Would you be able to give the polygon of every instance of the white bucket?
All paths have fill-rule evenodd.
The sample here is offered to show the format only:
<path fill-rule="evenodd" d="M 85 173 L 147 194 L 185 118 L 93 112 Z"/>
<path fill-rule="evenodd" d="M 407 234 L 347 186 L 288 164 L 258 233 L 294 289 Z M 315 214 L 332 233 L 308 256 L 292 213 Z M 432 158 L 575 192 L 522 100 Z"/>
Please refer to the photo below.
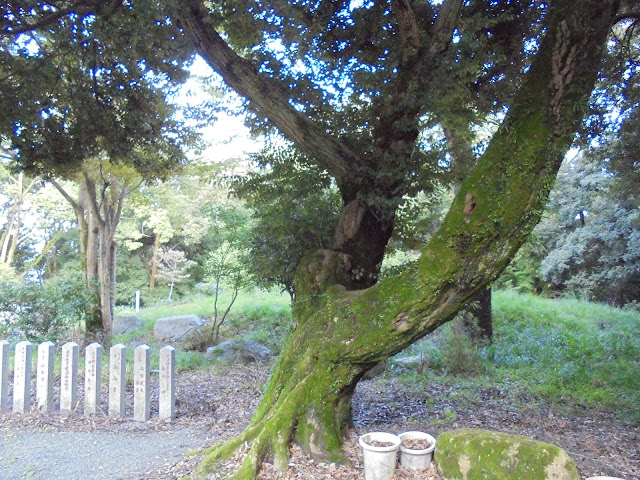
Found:
<path fill-rule="evenodd" d="M 435 448 L 436 441 L 434 437 L 426 433 L 417 431 L 409 431 L 399 435 L 400 440 L 421 439 L 427 440 L 431 445 L 426 449 L 415 450 L 400 446 L 400 462 L 403 467 L 413 470 L 420 470 L 429 466 L 432 460 L 433 452 Z"/>
<path fill-rule="evenodd" d="M 360 436 L 359 443 L 363 450 L 364 464 L 364 472 L 365 480 L 390 480 L 393 476 L 396 468 L 397 460 L 397 452 L 400 446 L 401 439 L 398 436 L 384 432 L 372 432 Z M 376 447 L 368 443 L 373 441 L 382 442 L 389 442 L 393 445 L 384 447 Z"/>

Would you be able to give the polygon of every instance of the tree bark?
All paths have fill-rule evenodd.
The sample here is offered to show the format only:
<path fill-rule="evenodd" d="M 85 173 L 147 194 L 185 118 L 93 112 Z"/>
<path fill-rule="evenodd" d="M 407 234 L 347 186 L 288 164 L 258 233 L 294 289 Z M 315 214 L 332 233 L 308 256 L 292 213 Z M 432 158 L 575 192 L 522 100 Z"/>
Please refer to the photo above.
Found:
<path fill-rule="evenodd" d="M 458 194 L 462 183 L 469 174 L 476 162 L 472 147 L 472 133 L 466 121 L 451 122 L 447 117 L 441 121 L 452 161 L 453 187 L 454 194 Z M 493 338 L 493 331 L 491 301 L 491 284 L 484 288 L 461 313 L 465 330 L 476 344 L 491 343 Z"/>
<path fill-rule="evenodd" d="M 89 314 L 85 320 L 85 331 L 93 333 L 99 331 L 102 327 L 101 294 L 98 282 L 99 229 L 94 214 L 87 204 L 87 185 L 83 177 L 79 182 L 79 189 L 77 201 L 56 181 L 50 178 L 50 182 L 70 204 L 74 210 L 79 232 L 79 250 L 84 280 L 90 295 Z"/>
<path fill-rule="evenodd" d="M 242 464 L 232 479 L 255 478 L 265 455 L 272 455 L 277 466 L 286 469 L 291 438 L 316 458 L 332 461 L 341 460 L 342 433 L 349 427 L 351 398 L 357 382 L 369 368 L 398 352 L 451 319 L 501 272 L 538 222 L 557 171 L 579 125 L 598 72 L 598 62 L 619 2 L 596 0 L 557 0 L 551 3 L 545 37 L 505 120 L 476 166 L 462 184 L 441 227 L 423 249 L 421 259 L 397 277 L 386 279 L 367 289 L 348 291 L 340 281 L 348 267 L 349 257 L 343 253 L 325 250 L 313 253 L 303 259 L 296 276 L 296 299 L 293 330 L 288 337 L 261 402 L 248 427 L 238 437 L 209 449 L 199 473 L 210 471 L 220 459 L 229 457 L 246 443 L 251 445 Z"/>
<path fill-rule="evenodd" d="M 159 260 L 160 240 L 160 234 L 156 233 L 154 242 L 152 259 L 151 260 L 151 269 L 149 277 L 149 293 L 151 294 L 154 290 L 156 285 L 157 277 L 158 264 Z"/>

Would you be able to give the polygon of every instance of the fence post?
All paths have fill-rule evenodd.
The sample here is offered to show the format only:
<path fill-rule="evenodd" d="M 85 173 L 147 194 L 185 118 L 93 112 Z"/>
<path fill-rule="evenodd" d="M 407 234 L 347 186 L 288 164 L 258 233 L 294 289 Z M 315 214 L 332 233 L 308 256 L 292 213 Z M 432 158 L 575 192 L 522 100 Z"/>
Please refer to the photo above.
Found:
<path fill-rule="evenodd" d="M 50 410 L 53 406 L 53 393 L 54 371 L 54 362 L 55 346 L 51 341 L 46 341 L 39 345 L 37 351 L 37 372 L 36 395 L 38 408 L 42 410 Z"/>
<path fill-rule="evenodd" d="M 0 343 L 0 411 L 9 411 L 9 398 L 8 394 L 9 390 L 8 376 L 9 366 L 9 352 L 10 344 L 5 340 L 1 340 Z"/>
<path fill-rule="evenodd" d="M 14 363 L 14 376 L 13 411 L 17 413 L 27 413 L 30 409 L 30 397 L 31 383 L 32 361 L 32 343 L 28 341 L 21 341 L 16 345 Z"/>
<path fill-rule="evenodd" d="M 84 415 L 96 414 L 100 404 L 101 398 L 102 370 L 102 359 L 103 347 L 98 343 L 94 342 L 87 346 L 85 350 L 85 384 Z"/>
<path fill-rule="evenodd" d="M 175 415 L 175 348 L 171 346 L 166 346 L 160 350 L 159 361 L 159 420 L 172 419 Z"/>
<path fill-rule="evenodd" d="M 116 344 L 110 348 L 109 377 L 109 417 L 124 417 L 125 413 L 126 358 L 126 347 L 122 344 Z"/>
<path fill-rule="evenodd" d="M 74 408 L 77 400 L 77 383 L 78 361 L 78 345 L 74 342 L 67 342 L 62 348 L 61 381 L 61 389 L 60 410 L 62 414 L 70 414 Z"/>
<path fill-rule="evenodd" d="M 150 348 L 146 345 L 140 345 L 134 351 L 134 421 L 146 421 L 150 419 Z"/>

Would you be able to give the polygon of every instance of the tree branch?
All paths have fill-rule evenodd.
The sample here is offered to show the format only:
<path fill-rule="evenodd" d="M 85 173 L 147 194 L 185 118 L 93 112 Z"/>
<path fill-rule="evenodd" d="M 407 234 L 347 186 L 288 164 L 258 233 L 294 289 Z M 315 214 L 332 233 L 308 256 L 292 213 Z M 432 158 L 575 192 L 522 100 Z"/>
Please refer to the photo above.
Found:
<path fill-rule="evenodd" d="M 340 185 L 353 172 L 353 167 L 358 160 L 355 153 L 347 146 L 325 130 L 325 128 L 294 108 L 290 103 L 290 96 L 286 88 L 274 79 L 259 73 L 254 65 L 234 52 L 207 21 L 208 12 L 198 0 L 186 0 L 176 3 L 175 11 L 180 24 L 195 46 L 197 51 L 224 80 L 231 88 L 250 101 L 249 108 L 261 116 L 269 119 L 287 139 L 293 142 L 317 164 L 328 171 Z"/>
<path fill-rule="evenodd" d="M 105 223 L 100 213 L 100 207 L 97 202 L 97 195 L 95 185 L 88 175 L 86 171 L 83 174 L 83 182 L 84 180 L 86 190 L 88 194 L 89 202 L 91 210 L 100 224 L 103 225 Z"/>
<path fill-rule="evenodd" d="M 80 16 L 92 14 L 101 15 L 110 15 L 123 5 L 121 0 L 109 0 L 99 1 L 81 0 L 77 2 L 46 15 L 33 23 L 28 23 L 18 26 L 14 26 L 7 24 L 3 27 L 4 35 L 16 35 L 44 28 L 71 14 L 76 14 Z"/>
<path fill-rule="evenodd" d="M 64 189 L 55 179 L 47 179 L 59 192 L 65 199 L 69 202 L 76 213 L 83 209 L 80 206 Z"/>
<path fill-rule="evenodd" d="M 614 21 L 614 25 L 625 20 L 631 20 L 629 19 L 637 20 L 635 21 L 640 20 L 640 11 L 638 12 L 629 12 L 621 14 L 616 17 Z"/>

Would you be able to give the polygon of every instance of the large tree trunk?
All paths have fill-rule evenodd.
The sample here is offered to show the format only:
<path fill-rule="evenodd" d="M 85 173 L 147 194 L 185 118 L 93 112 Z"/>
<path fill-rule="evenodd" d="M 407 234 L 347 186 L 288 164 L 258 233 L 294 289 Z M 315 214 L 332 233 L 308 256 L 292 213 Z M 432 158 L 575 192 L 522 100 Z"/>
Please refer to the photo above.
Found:
<path fill-rule="evenodd" d="M 79 251 L 84 280 L 90 295 L 89 313 L 85 320 L 85 332 L 96 333 L 102 328 L 101 294 L 98 281 L 99 227 L 97 220 L 88 202 L 88 194 L 86 180 L 82 177 L 79 182 L 79 191 L 77 200 L 72 197 L 56 180 L 50 180 L 51 183 L 70 204 L 74 210 L 79 232 Z"/>
<path fill-rule="evenodd" d="M 286 468 L 289 442 L 292 438 L 316 458 L 335 460 L 341 459 L 342 432 L 349 426 L 351 399 L 356 383 L 369 368 L 406 347 L 451 319 L 501 272 L 538 222 L 557 171 L 579 125 L 598 71 L 597 63 L 618 6 L 617 2 L 557 0 L 551 4 L 546 36 L 508 115 L 479 162 L 462 184 L 441 227 L 425 247 L 418 263 L 408 268 L 398 277 L 387 279 L 365 290 L 347 290 L 340 281 L 346 271 L 352 270 L 349 255 L 333 251 L 321 251 L 305 257 L 297 271 L 293 330 L 288 337 L 263 398 L 250 424 L 240 436 L 210 449 L 201 466 L 201 472 L 211 469 L 219 459 L 228 457 L 247 442 L 250 448 L 239 470 L 232 478 L 247 479 L 255 477 L 265 456 L 273 455 L 277 467 Z"/>

